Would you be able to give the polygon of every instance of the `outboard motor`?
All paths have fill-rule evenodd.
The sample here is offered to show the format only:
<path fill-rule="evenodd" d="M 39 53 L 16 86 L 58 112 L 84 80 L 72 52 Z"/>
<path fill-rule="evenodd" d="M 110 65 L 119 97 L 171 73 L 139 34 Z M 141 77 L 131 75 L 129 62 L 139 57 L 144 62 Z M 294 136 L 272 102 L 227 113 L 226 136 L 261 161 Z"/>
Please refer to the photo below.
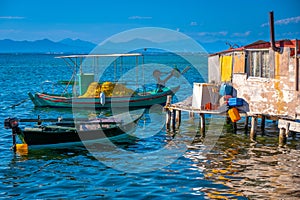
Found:
<path fill-rule="evenodd" d="M 13 149 L 15 153 L 16 151 L 16 135 L 20 133 L 21 133 L 21 129 L 19 127 L 19 122 L 17 118 L 6 118 L 4 121 L 4 128 L 7 129 L 12 129 L 12 133 L 13 143 L 12 149 Z"/>
<path fill-rule="evenodd" d="M 4 128 L 7 129 L 13 129 L 17 127 L 18 127 L 19 123 L 19 122 L 17 118 L 6 118 L 4 122 Z"/>

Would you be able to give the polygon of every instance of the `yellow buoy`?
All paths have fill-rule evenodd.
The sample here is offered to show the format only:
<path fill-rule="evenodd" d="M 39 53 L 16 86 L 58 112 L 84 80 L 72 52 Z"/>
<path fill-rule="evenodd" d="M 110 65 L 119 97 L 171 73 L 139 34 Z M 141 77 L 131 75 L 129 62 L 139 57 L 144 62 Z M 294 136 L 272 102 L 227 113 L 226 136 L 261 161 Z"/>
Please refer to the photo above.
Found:
<path fill-rule="evenodd" d="M 27 155 L 28 153 L 28 145 L 26 144 L 16 144 L 16 152 L 21 155 Z"/>

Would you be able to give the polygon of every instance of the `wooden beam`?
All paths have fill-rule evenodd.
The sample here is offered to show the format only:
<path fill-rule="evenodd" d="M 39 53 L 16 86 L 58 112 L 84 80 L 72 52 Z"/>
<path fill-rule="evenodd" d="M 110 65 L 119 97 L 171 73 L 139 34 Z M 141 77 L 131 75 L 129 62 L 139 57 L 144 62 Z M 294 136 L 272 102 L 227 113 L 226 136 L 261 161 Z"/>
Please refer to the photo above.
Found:
<path fill-rule="evenodd" d="M 278 128 L 280 129 L 285 128 L 283 129 L 287 129 L 288 133 L 290 131 L 296 132 L 299 132 L 300 134 L 300 122 L 297 122 L 289 120 L 279 119 L 278 124 Z"/>

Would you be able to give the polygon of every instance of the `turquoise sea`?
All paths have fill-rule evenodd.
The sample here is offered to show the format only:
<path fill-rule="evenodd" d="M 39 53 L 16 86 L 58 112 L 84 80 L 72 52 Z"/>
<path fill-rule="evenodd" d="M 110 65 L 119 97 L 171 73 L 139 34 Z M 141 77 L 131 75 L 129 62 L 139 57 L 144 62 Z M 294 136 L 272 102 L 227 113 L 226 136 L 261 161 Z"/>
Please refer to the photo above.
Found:
<path fill-rule="evenodd" d="M 122 137 L 115 143 L 122 153 L 113 153 L 105 148 L 97 155 L 93 153 L 83 146 L 62 146 L 55 148 L 48 148 L 30 149 L 27 155 L 14 154 L 10 149 L 12 144 L 11 131 L 4 129 L 3 120 L 8 117 L 29 118 L 35 118 L 39 115 L 43 118 L 72 117 L 72 110 L 64 109 L 35 108 L 28 98 L 27 92 L 40 91 L 41 82 L 48 80 L 53 81 L 68 80 L 72 74 L 70 68 L 60 59 L 56 59 L 54 55 L 32 54 L 0 54 L 0 83 L 1 87 L 0 104 L 0 199 L 163 199 L 300 199 L 300 136 L 295 134 L 288 138 L 287 146 L 278 148 L 278 132 L 276 123 L 267 120 L 265 136 L 258 132 L 257 143 L 252 143 L 242 129 L 243 125 L 243 118 L 238 125 L 238 131 L 234 135 L 231 125 L 226 125 L 222 117 L 207 116 L 210 131 L 203 142 L 197 133 L 199 127 L 197 115 L 194 119 L 189 119 L 188 114 L 184 112 L 181 127 L 176 133 L 166 132 L 164 125 L 164 115 L 149 112 L 139 121 L 137 130 L 141 136 L 134 141 Z M 185 83 L 175 99 L 179 100 L 192 95 L 192 82 L 204 82 L 207 75 L 207 57 L 201 57 L 191 69 L 184 74 Z M 145 62 L 157 63 L 171 67 L 176 67 L 181 70 L 192 64 L 177 56 L 170 54 L 150 54 L 145 58 Z M 218 136 L 216 143 L 210 143 L 210 133 Z"/>

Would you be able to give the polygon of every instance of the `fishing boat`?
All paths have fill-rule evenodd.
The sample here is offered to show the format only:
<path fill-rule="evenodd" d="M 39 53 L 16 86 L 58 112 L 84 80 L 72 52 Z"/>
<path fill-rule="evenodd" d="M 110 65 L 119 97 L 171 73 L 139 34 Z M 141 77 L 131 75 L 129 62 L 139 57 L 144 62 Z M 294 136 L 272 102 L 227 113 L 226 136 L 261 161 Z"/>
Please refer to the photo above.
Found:
<path fill-rule="evenodd" d="M 130 135 L 129 133 L 133 131 L 137 125 L 138 120 L 140 120 L 144 113 L 144 109 L 135 110 L 113 116 L 90 119 L 75 119 L 71 118 L 65 119 L 60 118 L 56 119 L 24 119 L 8 118 L 3 122 L 6 129 L 12 129 L 13 141 L 13 147 L 16 148 L 16 136 L 18 136 L 21 142 L 27 146 L 45 145 L 49 145 L 70 143 L 83 142 L 91 142 L 106 138 L 111 138 L 125 134 Z M 23 128 L 18 127 L 20 122 L 28 123 L 31 122 L 38 122 L 35 125 Z M 51 123 L 49 124 L 42 124 L 44 123 Z"/>
<path fill-rule="evenodd" d="M 69 81 L 64 81 L 66 87 L 61 94 L 53 94 L 43 91 L 44 92 L 28 93 L 30 98 L 36 107 L 73 108 L 71 107 L 82 108 L 93 108 L 98 109 L 116 107 L 149 107 L 155 104 L 165 104 L 168 95 L 172 95 L 178 90 L 180 86 L 170 87 L 166 87 L 165 84 L 171 77 L 180 75 L 180 71 L 177 69 L 172 70 L 168 76 L 163 80 L 159 77 L 161 74 L 159 70 L 154 70 L 153 75 L 156 82 L 156 87 L 146 87 L 144 69 L 144 56 L 139 53 L 128 53 L 126 54 L 108 54 L 86 55 L 73 55 L 56 57 L 63 59 L 73 70 L 73 75 Z M 122 78 L 122 74 L 127 73 L 129 64 L 137 74 L 133 77 L 131 76 L 125 80 Z M 73 91 L 68 93 L 70 86 Z M 123 66 L 126 62 L 128 60 L 127 66 Z"/>

